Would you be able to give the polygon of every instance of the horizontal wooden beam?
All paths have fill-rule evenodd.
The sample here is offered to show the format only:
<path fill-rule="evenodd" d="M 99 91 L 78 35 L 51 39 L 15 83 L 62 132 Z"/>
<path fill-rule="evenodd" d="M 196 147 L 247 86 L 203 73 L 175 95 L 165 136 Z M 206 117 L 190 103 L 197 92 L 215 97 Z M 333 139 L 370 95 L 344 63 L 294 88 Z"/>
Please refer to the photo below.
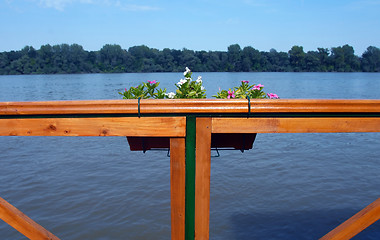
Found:
<path fill-rule="evenodd" d="M 135 99 L 128 100 L 91 100 L 69 101 L 22 102 L 0 102 L 0 116 L 13 115 L 50 115 L 73 114 L 138 114 L 138 101 Z M 251 112 L 258 113 L 380 113 L 380 100 L 338 100 L 316 99 L 252 99 L 250 102 Z M 201 113 L 207 114 L 220 113 L 247 113 L 249 108 L 247 99 L 142 99 L 140 102 L 140 110 L 141 114 L 162 114 Z"/>
<path fill-rule="evenodd" d="M 117 117 L 113 118 L 47 118 L 25 119 L 0 119 L 0 136 L 129 136 L 174 137 L 185 137 L 186 133 L 186 117 L 180 117 Z"/>
<path fill-rule="evenodd" d="M 54 235 L 44 228 L 35 222 L 16 208 L 2 198 L 0 196 L 0 219 L 4 220 L 8 224 L 30 239 L 43 240 L 59 240 L 59 238 Z"/>
<path fill-rule="evenodd" d="M 380 132 L 380 118 L 212 118 L 212 133 L 327 133 L 350 132 Z"/>

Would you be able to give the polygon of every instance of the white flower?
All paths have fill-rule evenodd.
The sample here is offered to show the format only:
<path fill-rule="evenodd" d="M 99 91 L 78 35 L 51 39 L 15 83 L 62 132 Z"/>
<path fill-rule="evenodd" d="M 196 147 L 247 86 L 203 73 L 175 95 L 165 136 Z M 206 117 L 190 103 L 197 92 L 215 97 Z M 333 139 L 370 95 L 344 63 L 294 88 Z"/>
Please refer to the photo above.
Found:
<path fill-rule="evenodd" d="M 187 67 L 185 69 L 184 76 L 185 76 L 190 72 L 192 71 Z"/>
<path fill-rule="evenodd" d="M 200 76 L 199 75 L 196 81 L 198 83 L 202 83 L 202 77 Z"/>
<path fill-rule="evenodd" d="M 204 86 L 201 86 L 201 90 L 203 91 L 205 89 Z"/>
<path fill-rule="evenodd" d="M 168 97 L 168 98 L 173 99 L 176 94 L 174 92 L 170 92 L 166 94 Z"/>
<path fill-rule="evenodd" d="M 188 81 L 186 80 L 188 79 L 180 79 L 180 81 L 176 84 L 179 86 L 180 86 Z"/>

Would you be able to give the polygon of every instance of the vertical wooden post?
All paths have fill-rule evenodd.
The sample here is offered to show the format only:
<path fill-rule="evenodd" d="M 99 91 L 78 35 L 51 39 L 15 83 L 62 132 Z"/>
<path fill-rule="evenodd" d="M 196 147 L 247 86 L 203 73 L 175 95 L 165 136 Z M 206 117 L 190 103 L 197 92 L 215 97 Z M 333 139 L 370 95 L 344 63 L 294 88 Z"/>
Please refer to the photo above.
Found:
<path fill-rule="evenodd" d="M 185 240 L 185 173 L 186 169 L 185 162 L 185 138 L 170 138 L 170 167 L 171 204 L 171 240 Z"/>
<path fill-rule="evenodd" d="M 196 123 L 196 167 L 195 190 L 195 240 L 208 240 L 209 238 L 210 207 L 210 186 L 211 164 L 211 135 L 212 123 L 211 118 L 197 118 Z"/>

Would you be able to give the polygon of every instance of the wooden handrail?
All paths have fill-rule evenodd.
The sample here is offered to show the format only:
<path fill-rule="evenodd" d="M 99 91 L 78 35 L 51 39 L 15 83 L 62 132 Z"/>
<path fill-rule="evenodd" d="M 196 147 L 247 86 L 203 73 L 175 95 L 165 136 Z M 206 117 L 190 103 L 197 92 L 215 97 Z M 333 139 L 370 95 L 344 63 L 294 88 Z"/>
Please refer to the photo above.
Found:
<path fill-rule="evenodd" d="M 359 212 L 337 227 L 324 236 L 319 240 L 346 240 L 350 239 L 378 220 L 380 219 L 380 197 L 378 199 Z"/>
<path fill-rule="evenodd" d="M 32 102 L 0 102 L 0 115 L 17 115 L 80 114 L 138 114 L 138 104 L 137 100 L 79 100 L 77 101 L 54 101 Z M 356 113 L 361 112 L 376 113 L 380 113 L 380 100 L 338 100 L 316 99 L 278 99 L 274 100 L 266 99 L 253 99 L 251 102 L 251 113 L 302 113 Z M 184 113 L 248 113 L 248 101 L 244 99 L 158 99 L 143 99 L 140 103 L 140 108 L 141 114 L 150 114 L 154 113 L 158 114 L 175 113 L 173 114 Z"/>
<path fill-rule="evenodd" d="M 0 218 L 2 219 L 11 226 L 30 239 L 35 240 L 59 240 L 59 238 L 54 235 L 50 232 L 35 222 L 16 208 L 2 198 L 0 196 Z"/>

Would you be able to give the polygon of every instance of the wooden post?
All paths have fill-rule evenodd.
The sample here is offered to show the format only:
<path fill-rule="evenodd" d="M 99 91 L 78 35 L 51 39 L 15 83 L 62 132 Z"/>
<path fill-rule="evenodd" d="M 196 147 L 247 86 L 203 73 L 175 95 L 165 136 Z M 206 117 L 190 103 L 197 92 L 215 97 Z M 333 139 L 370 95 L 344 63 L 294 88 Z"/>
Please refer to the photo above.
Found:
<path fill-rule="evenodd" d="M 185 162 L 185 138 L 170 138 L 170 161 L 171 201 L 171 240 L 185 240 L 185 173 L 186 169 Z"/>
<path fill-rule="evenodd" d="M 211 163 L 211 150 L 210 152 L 211 144 L 211 118 L 197 118 L 196 123 L 196 176 L 195 183 L 196 181 L 195 194 L 195 240 L 208 240 L 209 238 L 210 207 L 210 185 Z"/>

